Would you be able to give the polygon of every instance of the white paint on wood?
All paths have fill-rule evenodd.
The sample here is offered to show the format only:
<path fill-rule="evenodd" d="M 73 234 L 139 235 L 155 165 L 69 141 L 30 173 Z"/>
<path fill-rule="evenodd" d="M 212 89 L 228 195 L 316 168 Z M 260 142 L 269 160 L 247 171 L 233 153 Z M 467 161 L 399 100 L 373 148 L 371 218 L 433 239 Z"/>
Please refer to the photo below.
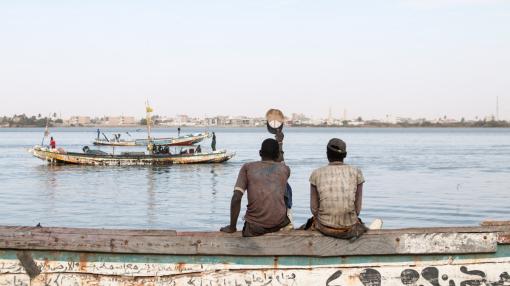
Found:
<path fill-rule="evenodd" d="M 447 253 L 466 253 L 495 252 L 497 249 L 497 244 L 498 236 L 494 233 L 456 233 L 452 234 L 438 233 L 434 233 L 430 234 L 403 234 L 400 239 L 400 243 L 397 248 L 397 253 L 407 253 L 411 254 L 416 253 L 442 254 Z"/>
<path fill-rule="evenodd" d="M 46 266 L 41 274 L 32 281 L 23 273 L 6 273 L 4 261 L 0 261 L 0 285 L 53 285 L 57 286 L 78 285 L 101 285 L 106 286 L 129 285 L 246 285 L 254 286 L 259 285 L 346 285 L 359 286 L 370 285 L 374 286 L 391 285 L 459 285 L 463 282 L 467 285 L 494 285 L 501 286 L 510 285 L 510 260 L 500 261 L 480 260 L 475 264 L 470 264 L 465 261 L 457 261 L 451 264 L 432 262 L 416 265 L 412 262 L 382 266 L 378 264 L 359 266 L 334 265 L 318 268 L 283 268 L 267 266 L 245 266 L 240 268 L 227 265 L 217 265 L 203 268 L 203 265 L 184 266 L 175 264 L 164 266 L 151 264 L 144 266 L 146 273 L 139 273 L 130 268 L 108 263 L 84 267 L 66 266 L 66 262 L 49 262 L 50 266 Z M 104 274 L 97 275 L 97 267 L 101 268 Z M 165 268 L 174 270 L 165 271 Z"/>

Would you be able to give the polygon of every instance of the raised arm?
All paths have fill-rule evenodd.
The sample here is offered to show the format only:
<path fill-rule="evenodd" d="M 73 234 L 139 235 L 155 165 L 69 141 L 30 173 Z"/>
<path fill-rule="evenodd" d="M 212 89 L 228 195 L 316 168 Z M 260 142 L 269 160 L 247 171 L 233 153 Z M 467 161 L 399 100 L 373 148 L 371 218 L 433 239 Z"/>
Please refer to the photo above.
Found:
<path fill-rule="evenodd" d="M 280 162 L 284 161 L 284 157 L 283 144 L 284 135 L 282 131 L 280 129 L 275 135 L 275 140 L 278 142 L 279 146 L 279 156 L 277 160 L 275 161 Z"/>

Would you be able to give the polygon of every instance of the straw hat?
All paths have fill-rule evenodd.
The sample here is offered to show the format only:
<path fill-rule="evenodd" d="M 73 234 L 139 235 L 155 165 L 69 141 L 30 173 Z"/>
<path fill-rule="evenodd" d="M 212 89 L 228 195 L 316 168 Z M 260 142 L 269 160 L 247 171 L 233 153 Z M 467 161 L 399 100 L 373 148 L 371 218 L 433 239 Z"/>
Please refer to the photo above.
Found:
<path fill-rule="evenodd" d="M 277 134 L 279 132 L 283 129 L 284 120 L 284 116 L 282 112 L 280 110 L 276 109 L 271 109 L 266 113 L 267 127 L 268 131 L 273 134 Z"/>

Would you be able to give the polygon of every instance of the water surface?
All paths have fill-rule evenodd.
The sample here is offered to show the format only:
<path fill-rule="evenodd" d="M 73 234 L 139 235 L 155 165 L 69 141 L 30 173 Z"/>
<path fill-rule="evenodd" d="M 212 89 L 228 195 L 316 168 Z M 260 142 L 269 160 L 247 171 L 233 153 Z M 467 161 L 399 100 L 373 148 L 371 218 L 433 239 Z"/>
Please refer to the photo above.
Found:
<path fill-rule="evenodd" d="M 313 169 L 326 164 L 325 146 L 330 137 L 340 137 L 347 142 L 349 155 L 346 161 L 363 169 L 366 181 L 364 192 L 362 219 L 369 221 L 380 216 L 388 228 L 426 226 L 474 225 L 485 219 L 510 219 L 510 129 L 377 129 L 287 128 L 285 134 L 285 155 L 292 172 L 290 182 L 294 191 L 294 213 L 296 224 L 302 224 L 310 216 L 308 177 Z M 221 129 L 216 129 L 218 146 L 237 153 L 236 157 L 227 163 L 211 165 L 190 165 L 159 167 L 103 167 L 81 166 L 50 166 L 30 155 L 26 149 L 41 142 L 42 129 L 0 129 L 0 225 L 31 225 L 81 227 L 146 228 L 189 230 L 216 230 L 229 222 L 229 203 L 238 171 L 243 163 L 258 159 L 258 152 L 261 141 L 270 135 L 263 129 Z M 96 136 L 95 129 L 52 129 L 59 146 L 69 150 L 79 151 Z M 155 136 L 175 136 L 175 129 L 155 129 Z M 143 130 L 121 129 L 135 137 L 145 137 Z M 201 130 L 184 128 L 182 132 L 196 132 Z M 103 151 L 111 151 L 110 147 L 102 147 Z M 210 142 L 205 142 L 202 146 L 209 147 Z M 243 211 L 247 201 L 243 198 Z M 243 226 L 240 218 L 238 229 Z"/>

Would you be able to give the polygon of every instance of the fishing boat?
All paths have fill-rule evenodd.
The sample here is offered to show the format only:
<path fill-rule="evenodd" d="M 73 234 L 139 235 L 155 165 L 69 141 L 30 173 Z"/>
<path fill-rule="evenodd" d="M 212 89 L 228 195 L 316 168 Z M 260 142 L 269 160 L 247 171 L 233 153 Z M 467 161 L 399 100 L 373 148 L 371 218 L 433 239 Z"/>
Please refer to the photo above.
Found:
<path fill-rule="evenodd" d="M 114 146 L 118 147 L 123 146 L 147 146 L 152 143 L 157 145 L 170 146 L 188 146 L 199 143 L 205 139 L 211 136 L 209 132 L 201 132 L 203 133 L 192 134 L 171 138 L 162 138 L 140 139 L 136 139 L 130 140 L 120 139 L 120 135 L 115 138 L 108 138 L 103 134 L 104 138 L 96 138 L 93 142 L 94 145 L 103 146 Z"/>
<path fill-rule="evenodd" d="M 100 145 L 109 145 L 113 147 L 120 146 L 147 146 L 148 152 L 133 151 L 127 152 L 121 152 L 120 154 L 108 153 L 101 150 L 92 150 L 87 146 L 83 147 L 83 152 L 69 152 L 62 148 L 49 148 L 43 146 L 44 139 L 49 133 L 47 125 L 41 144 L 33 147 L 29 151 L 32 155 L 40 159 L 47 161 L 51 164 L 70 164 L 85 165 L 108 166 L 126 166 L 149 165 L 195 164 L 206 163 L 221 163 L 230 160 L 235 154 L 222 150 L 207 152 L 202 152 L 200 145 L 196 146 L 192 145 L 210 136 L 208 132 L 175 138 L 154 138 L 151 136 L 152 116 L 153 110 L 147 101 L 146 105 L 147 139 L 140 139 L 132 141 L 134 145 L 130 145 L 124 141 L 119 140 L 120 136 L 116 136 L 116 142 L 109 141 L 107 137 L 104 136 L 108 144 L 103 144 L 96 140 L 93 144 Z M 180 149 L 170 150 L 170 146 L 180 146 Z"/>
<path fill-rule="evenodd" d="M 210 152 L 198 152 L 196 146 L 190 146 L 179 151 L 179 153 L 173 154 L 169 152 L 122 152 L 119 154 L 111 154 L 98 150 L 91 150 L 84 147 L 84 152 L 68 152 L 61 148 L 55 149 L 40 146 L 36 146 L 28 151 L 33 155 L 40 159 L 47 161 L 51 164 L 71 164 L 86 165 L 109 166 L 126 166 L 149 165 L 193 164 L 208 163 L 220 163 L 225 162 L 233 157 L 236 153 L 229 153 L 225 150 L 221 150 Z"/>
<path fill-rule="evenodd" d="M 240 233 L 228 234 L 217 232 L 178 232 L 171 230 L 127 230 L 0 226 L 0 285 L 186 285 L 311 285 L 374 286 L 397 285 L 468 286 L 510 286 L 510 222 L 486 222 L 479 227 L 456 227 L 371 230 L 355 241 L 342 240 L 324 236 L 317 232 L 301 231 L 279 232 L 251 238 L 243 238 Z"/>

